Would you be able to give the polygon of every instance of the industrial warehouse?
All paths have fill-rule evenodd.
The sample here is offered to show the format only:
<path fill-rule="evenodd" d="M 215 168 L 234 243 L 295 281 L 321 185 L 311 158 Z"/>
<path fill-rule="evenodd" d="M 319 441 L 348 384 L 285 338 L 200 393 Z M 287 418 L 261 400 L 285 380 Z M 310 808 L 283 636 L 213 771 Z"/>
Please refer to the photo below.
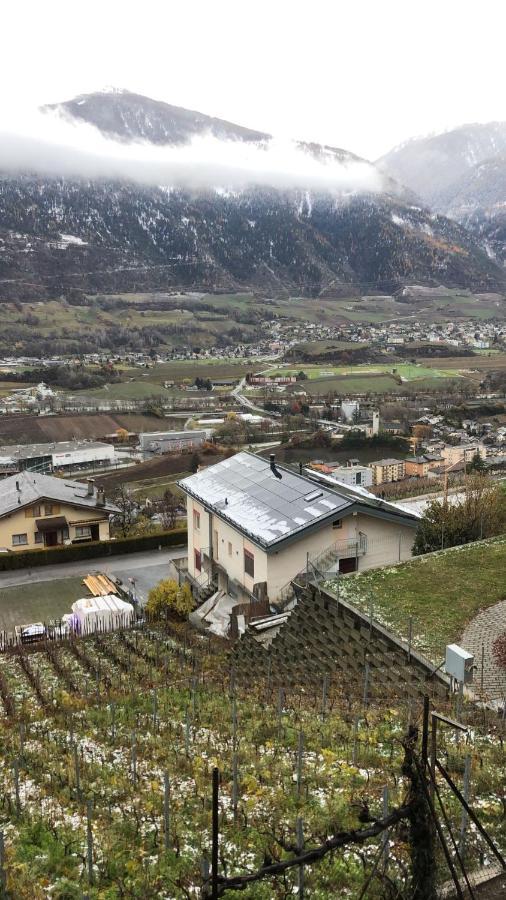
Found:
<path fill-rule="evenodd" d="M 6 475 L 20 471 L 27 470 L 45 473 L 59 472 L 66 473 L 79 469 L 86 469 L 112 466 L 115 462 L 115 451 L 113 446 L 107 443 L 88 441 L 70 441 L 66 442 L 39 443 L 22 445 L 13 445 L 0 447 L 0 473 Z"/>

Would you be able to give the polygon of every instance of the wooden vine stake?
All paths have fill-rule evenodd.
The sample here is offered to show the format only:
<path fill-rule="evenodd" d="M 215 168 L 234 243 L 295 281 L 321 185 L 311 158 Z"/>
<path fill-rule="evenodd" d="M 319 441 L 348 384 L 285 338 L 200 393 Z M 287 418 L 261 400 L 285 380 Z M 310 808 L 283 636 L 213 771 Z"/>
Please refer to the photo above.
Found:
<path fill-rule="evenodd" d="M 87 864 L 88 880 L 90 884 L 93 884 L 94 877 L 93 868 L 93 843 L 92 820 L 92 801 L 88 799 L 86 806 L 87 830 Z"/>
<path fill-rule="evenodd" d="M 6 882 L 5 859 L 5 854 L 4 833 L 0 829 L 0 896 L 3 898 L 6 894 Z"/>
<path fill-rule="evenodd" d="M 170 782 L 168 773 L 164 772 L 164 849 L 168 850 L 170 846 Z"/>

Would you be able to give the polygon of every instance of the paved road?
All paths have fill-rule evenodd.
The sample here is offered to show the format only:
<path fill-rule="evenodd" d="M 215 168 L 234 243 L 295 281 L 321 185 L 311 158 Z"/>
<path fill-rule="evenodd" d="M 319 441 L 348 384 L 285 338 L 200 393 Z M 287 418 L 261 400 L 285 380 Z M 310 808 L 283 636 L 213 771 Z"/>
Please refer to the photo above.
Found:
<path fill-rule="evenodd" d="M 86 560 L 0 573 L 0 589 L 12 586 L 50 581 L 75 576 L 84 576 L 90 572 L 99 571 L 111 576 L 119 577 L 125 584 L 129 578 L 135 578 L 137 597 L 141 602 L 145 600 L 150 589 L 164 577 L 170 577 L 170 564 L 173 559 L 186 555 L 186 547 L 181 547 L 144 552 L 91 559 Z"/>

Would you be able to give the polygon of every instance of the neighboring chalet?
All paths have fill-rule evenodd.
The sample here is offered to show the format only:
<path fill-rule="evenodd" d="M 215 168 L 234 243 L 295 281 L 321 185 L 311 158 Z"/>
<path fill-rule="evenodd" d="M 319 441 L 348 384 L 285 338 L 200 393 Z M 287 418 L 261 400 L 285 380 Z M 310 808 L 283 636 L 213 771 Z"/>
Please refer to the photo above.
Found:
<path fill-rule="evenodd" d="M 27 471 L 0 480 L 0 550 L 32 550 L 44 547 L 109 539 L 109 517 L 119 510 L 114 504 L 106 502 L 103 489 L 96 489 L 93 480 L 83 483 Z"/>
<path fill-rule="evenodd" d="M 188 578 L 197 595 L 205 584 L 225 592 L 238 603 L 257 598 L 279 603 L 291 581 L 311 563 L 321 570 L 347 573 L 393 563 L 410 558 L 419 515 L 393 504 L 380 500 L 365 490 L 338 483 L 328 476 L 314 472 L 298 473 L 275 462 L 248 452 L 241 452 L 182 480 L 178 483 L 187 496 L 188 528 Z"/>

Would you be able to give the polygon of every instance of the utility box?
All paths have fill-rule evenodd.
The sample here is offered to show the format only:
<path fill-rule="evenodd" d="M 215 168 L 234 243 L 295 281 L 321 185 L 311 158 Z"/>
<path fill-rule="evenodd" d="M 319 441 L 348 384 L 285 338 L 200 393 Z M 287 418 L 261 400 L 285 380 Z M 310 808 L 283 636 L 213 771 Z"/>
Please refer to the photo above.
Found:
<path fill-rule="evenodd" d="M 446 645 L 445 668 L 446 673 L 454 678 L 459 682 L 465 684 L 473 682 L 474 656 L 456 644 Z"/>

